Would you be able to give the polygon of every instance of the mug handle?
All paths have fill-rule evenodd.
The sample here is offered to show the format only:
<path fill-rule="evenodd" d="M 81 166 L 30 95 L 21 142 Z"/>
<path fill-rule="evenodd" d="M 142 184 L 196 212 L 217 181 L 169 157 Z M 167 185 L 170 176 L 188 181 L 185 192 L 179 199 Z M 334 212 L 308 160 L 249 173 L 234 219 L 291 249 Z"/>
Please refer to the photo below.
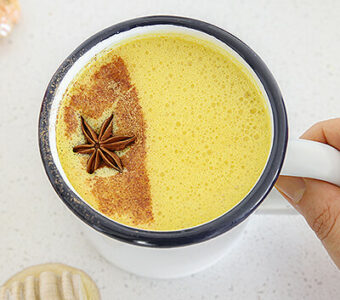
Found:
<path fill-rule="evenodd" d="M 340 186 L 340 151 L 328 145 L 313 141 L 300 139 L 298 140 L 289 140 L 288 143 L 285 160 L 281 171 L 281 175 L 294 176 L 312 178 L 325 181 Z"/>

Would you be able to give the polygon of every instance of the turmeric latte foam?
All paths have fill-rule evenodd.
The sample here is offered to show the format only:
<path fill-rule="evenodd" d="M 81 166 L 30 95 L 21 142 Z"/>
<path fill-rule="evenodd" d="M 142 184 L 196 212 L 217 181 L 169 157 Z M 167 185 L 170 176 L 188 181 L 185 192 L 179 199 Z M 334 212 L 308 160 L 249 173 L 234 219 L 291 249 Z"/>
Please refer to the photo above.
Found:
<path fill-rule="evenodd" d="M 144 35 L 126 41 L 96 56 L 73 80 L 64 95 L 59 110 L 57 124 L 57 147 L 61 164 L 70 182 L 81 197 L 90 205 L 115 221 L 134 227 L 150 230 L 177 230 L 202 224 L 222 215 L 240 202 L 253 187 L 264 169 L 271 146 L 271 123 L 266 101 L 255 81 L 245 67 L 226 51 L 208 42 L 182 34 L 161 33 Z M 91 175 L 87 171 L 90 155 L 72 152 L 75 146 L 88 143 L 81 128 L 81 116 L 98 135 L 102 124 L 113 114 L 113 128 L 108 129 L 113 136 L 135 136 L 135 141 L 119 151 L 113 151 L 121 160 L 124 172 L 119 172 L 106 164 L 104 160 L 98 161 L 98 168 Z"/>

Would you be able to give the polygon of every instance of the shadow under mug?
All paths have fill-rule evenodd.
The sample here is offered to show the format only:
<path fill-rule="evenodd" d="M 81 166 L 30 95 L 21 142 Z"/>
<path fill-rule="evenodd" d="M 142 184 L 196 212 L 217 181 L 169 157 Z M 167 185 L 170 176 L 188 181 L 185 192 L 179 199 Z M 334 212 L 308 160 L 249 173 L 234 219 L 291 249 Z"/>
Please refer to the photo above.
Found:
<path fill-rule="evenodd" d="M 81 221 L 85 233 L 98 251 L 108 260 L 123 269 L 142 276 L 158 278 L 173 278 L 191 274 L 210 266 L 224 256 L 227 250 L 240 235 L 245 224 L 244 220 L 256 209 L 273 187 L 282 167 L 284 160 L 283 174 L 295 176 L 309 177 L 328 181 L 340 185 L 340 153 L 332 147 L 314 142 L 298 140 L 287 143 L 288 135 L 287 117 L 282 97 L 278 86 L 269 70 L 257 54 L 235 36 L 213 25 L 197 20 L 174 16 L 149 16 L 126 21 L 108 28 L 92 36 L 77 48 L 62 64 L 53 76 L 47 88 L 42 104 L 39 123 L 39 143 L 42 160 L 49 179 L 60 198 Z M 56 148 L 55 127 L 58 108 L 64 92 L 75 75 L 98 53 L 128 38 L 151 32 L 175 32 L 189 34 L 212 42 L 227 50 L 250 71 L 266 97 L 272 120 L 272 145 L 266 166 L 254 187 L 240 203 L 223 215 L 207 223 L 188 229 L 173 231 L 150 231 L 133 228 L 120 224 L 106 217 L 83 201 L 70 184 L 61 167 Z"/>

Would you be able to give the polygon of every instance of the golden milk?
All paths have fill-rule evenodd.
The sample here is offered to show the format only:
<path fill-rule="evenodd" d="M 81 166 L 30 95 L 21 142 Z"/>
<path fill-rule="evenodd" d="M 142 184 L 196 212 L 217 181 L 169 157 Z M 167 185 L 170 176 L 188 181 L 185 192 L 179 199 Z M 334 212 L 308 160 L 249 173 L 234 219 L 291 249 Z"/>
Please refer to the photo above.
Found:
<path fill-rule="evenodd" d="M 161 33 L 144 35 L 125 41 L 98 55 L 80 72 L 68 87 L 59 109 L 57 128 L 57 145 L 60 161 L 68 179 L 80 196 L 93 207 L 116 221 L 133 227 L 151 230 L 175 230 L 192 227 L 217 218 L 235 206 L 249 193 L 264 169 L 271 146 L 271 123 L 266 101 L 251 74 L 228 52 L 209 42 L 182 34 Z M 137 136 L 136 142 L 117 154 L 121 157 L 124 167 L 123 174 L 105 166 L 90 174 L 86 173 L 86 165 L 89 155 L 74 153 L 72 147 L 86 142 L 80 127 L 80 115 L 99 133 L 101 123 L 114 113 L 114 134 L 133 134 Z"/>

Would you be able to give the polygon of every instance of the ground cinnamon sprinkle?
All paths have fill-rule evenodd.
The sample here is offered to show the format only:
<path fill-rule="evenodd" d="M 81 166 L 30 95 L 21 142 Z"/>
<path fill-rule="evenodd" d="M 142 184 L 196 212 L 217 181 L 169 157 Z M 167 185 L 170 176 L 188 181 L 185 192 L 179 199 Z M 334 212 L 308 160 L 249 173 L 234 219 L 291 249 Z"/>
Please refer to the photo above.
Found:
<path fill-rule="evenodd" d="M 71 133 L 75 132 L 76 129 L 78 125 L 78 122 L 76 118 L 76 114 L 74 108 L 70 106 L 66 106 L 64 110 L 64 120 L 67 126 L 67 130 L 65 133 L 65 135 L 69 138 L 71 137 Z"/>
<path fill-rule="evenodd" d="M 65 107 L 65 113 L 64 120 L 66 124 L 68 136 L 75 132 L 76 128 L 73 123 L 78 124 L 78 115 L 73 112 L 78 111 L 83 117 L 96 119 L 102 116 L 103 112 L 112 106 L 117 99 L 125 95 L 125 94 L 131 87 L 129 75 L 123 60 L 119 57 L 113 56 L 111 62 L 100 67 L 100 69 L 91 74 L 90 85 L 85 85 L 81 82 L 75 82 L 72 88 L 74 92 L 71 97 L 69 105 Z M 91 73 L 91 69 L 88 71 Z"/>
<path fill-rule="evenodd" d="M 106 215 L 113 218 L 116 216 L 123 216 L 129 219 L 134 225 L 143 224 L 147 224 L 153 221 L 152 206 L 150 191 L 150 186 L 145 164 L 146 162 L 145 125 L 142 109 L 140 105 L 136 89 L 131 84 L 128 72 L 123 60 L 119 57 L 113 56 L 111 62 L 105 64 L 91 74 L 91 84 L 82 85 L 81 83 L 75 82 L 69 105 L 65 108 L 64 121 L 66 124 L 69 134 L 74 133 L 79 125 L 79 115 L 96 119 L 100 118 L 104 111 L 112 107 L 115 102 L 114 117 L 114 122 L 118 128 L 114 133 L 118 135 L 125 135 L 134 134 L 137 139 L 124 156 L 121 157 L 124 168 L 124 172 L 120 174 L 116 173 L 109 177 L 99 177 L 94 174 L 93 178 L 89 179 L 89 186 L 92 186 L 92 193 L 98 202 L 99 210 Z"/>

